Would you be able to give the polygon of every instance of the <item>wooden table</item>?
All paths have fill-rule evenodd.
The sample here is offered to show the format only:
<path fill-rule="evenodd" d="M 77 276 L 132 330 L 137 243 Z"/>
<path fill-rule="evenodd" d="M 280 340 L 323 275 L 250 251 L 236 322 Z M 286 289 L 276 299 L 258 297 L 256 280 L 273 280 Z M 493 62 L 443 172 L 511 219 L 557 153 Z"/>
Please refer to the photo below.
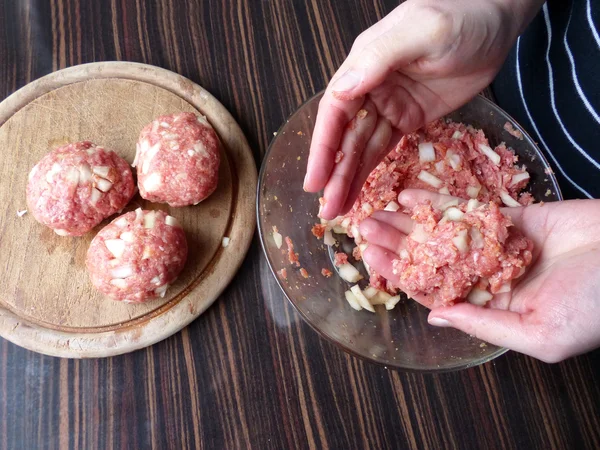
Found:
<path fill-rule="evenodd" d="M 62 360 L 32 353 L 0 339 L 0 449 L 66 448 L 156 448 L 267 449 L 318 448 L 341 449 L 384 448 L 600 448 L 600 390 L 594 380 L 600 373 L 600 351 L 556 365 L 547 365 L 512 352 L 484 366 L 444 375 L 419 375 L 392 371 L 352 358 L 325 341 L 304 324 L 276 286 L 256 239 L 238 276 L 213 307 L 182 332 L 150 348 L 123 356 L 100 360 Z M 351 46 L 354 37 L 394 8 L 392 0 L 259 0 L 184 1 L 162 0 L 1 0 L 0 5 L 0 94 L 3 98 L 30 81 L 59 68 L 100 60 L 131 60 L 161 66 L 191 78 L 213 93 L 234 115 L 246 133 L 259 164 L 276 129 L 305 99 L 322 89 Z"/>

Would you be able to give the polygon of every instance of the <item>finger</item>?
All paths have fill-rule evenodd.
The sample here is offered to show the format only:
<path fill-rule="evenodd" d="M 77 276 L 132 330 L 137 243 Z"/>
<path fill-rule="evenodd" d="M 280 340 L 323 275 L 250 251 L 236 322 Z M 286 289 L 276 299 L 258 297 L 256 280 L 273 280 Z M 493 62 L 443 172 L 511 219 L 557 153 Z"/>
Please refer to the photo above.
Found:
<path fill-rule="evenodd" d="M 504 347 L 527 354 L 532 349 L 532 337 L 523 320 L 523 316 L 515 312 L 481 307 L 466 303 L 461 303 L 450 307 L 435 308 L 429 315 L 428 321 L 431 325 L 445 327 L 454 327 L 477 338 L 498 346 Z"/>
<path fill-rule="evenodd" d="M 358 197 L 363 186 L 369 175 L 373 170 L 389 152 L 395 148 L 401 137 L 401 133 L 393 129 L 387 119 L 380 117 L 377 124 L 374 132 L 366 146 L 362 156 L 360 166 L 356 176 L 352 181 L 346 202 L 342 210 L 344 213 L 350 210 Z"/>
<path fill-rule="evenodd" d="M 398 202 L 403 206 L 410 209 L 429 200 L 434 208 L 439 208 L 449 202 L 456 199 L 463 203 L 468 201 L 460 198 L 436 193 L 420 189 L 406 189 L 401 192 L 398 197 Z"/>
<path fill-rule="evenodd" d="M 409 292 L 401 286 L 398 275 L 393 273 L 393 261 L 399 257 L 393 252 L 375 244 L 369 243 L 369 245 L 365 251 L 363 257 L 369 266 L 374 270 L 392 283 L 397 286 L 410 297 L 422 305 L 428 308 L 432 307 L 432 302 L 426 295 L 420 294 L 416 294 Z"/>
<path fill-rule="evenodd" d="M 345 204 L 352 181 L 356 175 L 362 153 L 374 130 L 377 119 L 375 106 L 368 100 L 350 123 L 346 129 L 341 143 L 340 150 L 342 153 L 342 158 L 334 167 L 329 180 L 324 190 L 324 194 L 325 204 L 321 212 L 321 217 L 328 220 L 336 217 L 340 214 L 342 206 Z"/>
<path fill-rule="evenodd" d="M 328 182 L 335 163 L 335 154 L 339 149 L 342 138 L 348 124 L 356 115 L 363 104 L 363 99 L 351 101 L 341 101 L 333 97 L 330 92 L 326 92 L 320 102 L 315 126 L 311 143 L 307 168 L 307 172 L 304 182 L 304 189 L 308 192 L 317 192 L 322 190 Z"/>
<path fill-rule="evenodd" d="M 414 227 L 414 222 L 409 215 L 398 212 L 384 211 L 377 211 L 370 216 L 376 220 L 390 225 L 405 234 L 409 234 Z"/>
<path fill-rule="evenodd" d="M 370 244 L 374 244 L 391 251 L 398 255 L 402 249 L 406 248 L 405 238 L 406 240 L 406 235 L 393 226 L 384 222 L 371 218 L 366 218 L 360 225 L 360 233 Z"/>

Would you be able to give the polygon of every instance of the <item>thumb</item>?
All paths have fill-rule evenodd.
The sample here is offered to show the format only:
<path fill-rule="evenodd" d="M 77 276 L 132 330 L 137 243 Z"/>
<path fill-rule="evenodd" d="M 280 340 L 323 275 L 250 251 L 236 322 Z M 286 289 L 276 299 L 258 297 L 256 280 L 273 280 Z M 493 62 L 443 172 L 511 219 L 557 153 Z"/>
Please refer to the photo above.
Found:
<path fill-rule="evenodd" d="M 453 327 L 482 340 L 498 346 L 505 347 L 529 355 L 534 349 L 535 344 L 532 340 L 532 333 L 528 331 L 521 315 L 514 312 L 477 306 L 467 303 L 461 303 L 453 306 L 433 309 L 429 314 L 428 321 L 430 325 L 445 327 Z"/>

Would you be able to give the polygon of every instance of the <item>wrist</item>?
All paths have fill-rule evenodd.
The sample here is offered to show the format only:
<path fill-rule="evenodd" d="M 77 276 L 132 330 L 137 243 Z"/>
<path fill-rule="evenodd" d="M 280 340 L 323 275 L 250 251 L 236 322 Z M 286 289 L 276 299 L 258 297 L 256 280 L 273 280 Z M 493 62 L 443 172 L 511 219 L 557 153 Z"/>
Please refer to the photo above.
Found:
<path fill-rule="evenodd" d="M 527 27 L 540 10 L 545 1 L 546 0 L 495 0 L 497 5 L 503 12 L 504 20 L 506 20 L 510 23 L 511 33 L 514 38 L 515 39 L 524 32 Z"/>

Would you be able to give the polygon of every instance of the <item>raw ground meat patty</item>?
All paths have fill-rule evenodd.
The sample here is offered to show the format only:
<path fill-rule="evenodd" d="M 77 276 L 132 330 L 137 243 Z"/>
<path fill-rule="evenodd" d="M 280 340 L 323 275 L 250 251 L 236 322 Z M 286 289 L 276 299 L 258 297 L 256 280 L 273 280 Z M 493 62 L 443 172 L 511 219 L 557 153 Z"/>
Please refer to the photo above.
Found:
<path fill-rule="evenodd" d="M 92 283 L 99 291 L 116 300 L 131 302 L 142 302 L 159 296 L 164 297 L 167 288 L 177 277 L 185 265 L 188 249 L 184 231 L 174 218 L 161 211 L 145 211 L 138 209 L 119 217 L 100 231 L 92 241 L 88 250 L 86 263 Z"/>
<path fill-rule="evenodd" d="M 139 193 L 143 198 L 153 202 L 165 203 L 177 207 L 197 204 L 214 192 L 217 186 L 220 160 L 220 142 L 214 130 L 204 117 L 189 113 L 181 113 L 157 118 L 142 130 L 137 146 L 136 157 L 133 165 L 137 167 Z"/>
<path fill-rule="evenodd" d="M 106 218 L 122 210 L 134 195 L 135 187 L 130 167 L 127 162 L 112 151 L 85 141 L 62 146 L 52 151 L 41 159 L 30 172 L 26 195 L 28 208 L 37 221 L 53 229 L 59 235 L 79 236 L 88 232 Z"/>
<path fill-rule="evenodd" d="M 472 199 L 468 204 L 449 204 L 444 212 L 432 208 L 430 203 L 418 205 L 413 209 L 412 218 L 415 222 L 415 227 L 406 240 L 406 249 L 402 250 L 399 260 L 394 261 L 393 272 L 399 275 L 401 288 L 410 294 L 428 294 L 432 307 L 451 305 L 465 297 L 472 303 L 483 305 L 492 298 L 492 294 L 509 291 L 512 280 L 522 275 L 532 259 L 533 243 L 513 227 L 512 221 L 500 211 L 498 205 L 492 202 L 484 204 Z"/>

